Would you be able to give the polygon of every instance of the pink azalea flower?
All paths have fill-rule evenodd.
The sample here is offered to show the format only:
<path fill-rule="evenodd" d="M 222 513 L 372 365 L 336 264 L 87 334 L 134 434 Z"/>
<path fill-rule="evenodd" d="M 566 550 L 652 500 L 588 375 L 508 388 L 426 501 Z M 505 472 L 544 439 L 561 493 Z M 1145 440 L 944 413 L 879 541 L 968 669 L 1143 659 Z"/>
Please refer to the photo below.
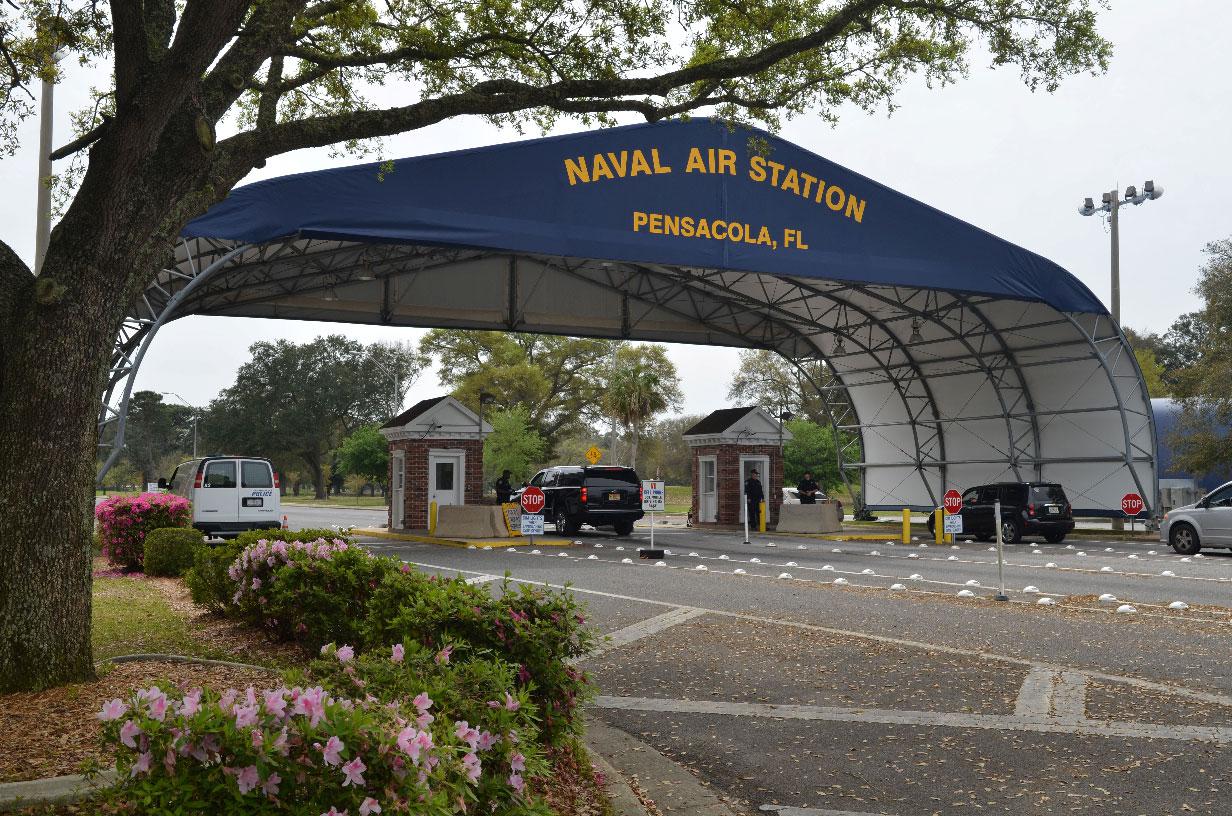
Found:
<path fill-rule="evenodd" d="M 435 657 L 435 662 L 438 664 L 445 664 L 449 663 L 451 654 L 453 650 L 453 646 L 451 645 L 440 650 Z"/>
<path fill-rule="evenodd" d="M 343 663 L 349 662 L 354 656 L 354 649 L 348 645 L 344 645 L 337 650 L 337 659 Z"/>
<path fill-rule="evenodd" d="M 149 773 L 151 766 L 152 756 L 150 752 L 141 752 L 138 756 L 137 760 L 133 765 L 130 771 L 130 777 L 134 777 L 139 773 Z"/>
<path fill-rule="evenodd" d="M 517 773 L 512 773 L 508 779 L 508 783 L 520 794 L 524 788 L 524 782 L 522 777 Z"/>
<path fill-rule="evenodd" d="M 403 644 L 397 644 L 392 647 L 391 661 L 395 663 L 402 663 L 405 655 L 405 649 Z"/>
<path fill-rule="evenodd" d="M 413 699 L 413 704 L 420 712 L 425 712 L 434 704 L 426 692 L 422 692 Z"/>
<path fill-rule="evenodd" d="M 183 699 L 180 705 L 179 712 L 182 716 L 191 716 L 200 710 L 200 704 L 202 693 L 200 688 L 193 688 Z"/>
<path fill-rule="evenodd" d="M 348 810 L 338 811 L 335 807 L 331 806 L 329 811 L 322 813 L 321 816 L 348 816 Z"/>
<path fill-rule="evenodd" d="M 168 748 L 164 755 L 163 762 L 164 767 L 168 775 L 173 775 L 177 759 L 175 750 L 171 748 Z"/>
<path fill-rule="evenodd" d="M 237 707 L 235 712 L 236 720 L 236 728 L 250 727 L 256 725 L 258 721 L 258 709 L 256 705 Z"/>
<path fill-rule="evenodd" d="M 136 749 L 136 743 L 134 739 L 141 731 L 138 725 L 132 719 L 128 719 L 123 725 L 120 730 L 120 741 L 128 748 Z"/>
<path fill-rule="evenodd" d="M 318 743 L 314 746 L 323 752 L 323 761 L 328 765 L 333 766 L 338 765 L 341 761 L 340 752 L 345 749 L 345 744 L 336 736 L 331 736 L 323 747 Z"/>
<path fill-rule="evenodd" d="M 463 761 L 463 765 L 466 771 L 467 776 L 472 782 L 477 781 L 481 773 L 481 763 L 476 754 L 472 752 L 465 754 Z"/>
<path fill-rule="evenodd" d="M 467 721 L 455 721 L 455 736 L 459 739 L 465 741 L 474 750 L 479 738 L 479 732 L 475 729 L 471 727 Z"/>
<path fill-rule="evenodd" d="M 435 717 L 429 713 L 425 712 L 417 716 L 417 724 L 420 729 L 425 729 L 434 722 Z"/>
<path fill-rule="evenodd" d="M 517 699 L 512 696 L 509 692 L 505 692 L 505 708 L 509 711 L 515 711 L 519 709 L 520 705 Z"/>
<path fill-rule="evenodd" d="M 278 794 L 281 777 L 276 773 L 271 773 L 262 785 L 262 790 L 265 795 L 272 798 Z"/>
<path fill-rule="evenodd" d="M 350 785 L 360 786 L 364 785 L 363 772 L 367 769 L 361 758 L 357 756 L 354 759 L 342 766 L 342 770 L 345 777 L 343 784 L 344 787 Z"/>
<path fill-rule="evenodd" d="M 106 721 L 114 721 L 125 715 L 128 711 L 128 706 L 118 698 L 105 703 L 101 711 L 96 715 L 99 720 Z"/>
<path fill-rule="evenodd" d="M 258 771 L 255 765 L 251 765 L 242 769 L 236 776 L 236 780 L 240 794 L 246 794 L 259 785 L 260 779 Z"/>
<path fill-rule="evenodd" d="M 264 705 L 267 712 L 281 718 L 285 717 L 287 702 L 284 697 L 286 690 L 285 688 L 277 689 L 263 692 Z"/>
<path fill-rule="evenodd" d="M 525 768 L 525 756 L 520 752 L 515 752 L 511 755 L 510 762 L 510 766 L 513 771 L 521 773 Z"/>
<path fill-rule="evenodd" d="M 478 751 L 487 751 L 494 745 L 496 741 L 493 735 L 489 732 L 485 730 L 480 735 L 476 746 Z"/>
<path fill-rule="evenodd" d="M 370 814 L 378 814 L 382 813 L 382 809 L 378 801 L 370 797 L 364 799 L 359 809 L 360 816 L 370 816 Z"/>
<path fill-rule="evenodd" d="M 262 748 L 264 741 L 264 736 L 263 732 L 257 729 L 253 729 L 251 732 L 252 748 L 259 750 Z"/>

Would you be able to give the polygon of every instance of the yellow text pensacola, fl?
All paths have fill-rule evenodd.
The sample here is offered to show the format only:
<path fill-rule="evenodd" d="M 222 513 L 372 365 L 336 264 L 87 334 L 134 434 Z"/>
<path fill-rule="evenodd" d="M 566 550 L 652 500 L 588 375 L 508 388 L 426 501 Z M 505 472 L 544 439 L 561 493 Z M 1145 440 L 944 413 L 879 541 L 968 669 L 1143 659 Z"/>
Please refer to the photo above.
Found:
<path fill-rule="evenodd" d="M 817 204 L 858 223 L 862 222 L 867 201 L 802 169 L 791 167 L 761 155 L 751 155 L 744 173 L 751 182 L 767 184 L 779 190 Z M 589 184 L 601 181 L 674 173 L 674 168 L 655 148 L 647 151 L 640 149 L 614 151 L 564 159 L 564 171 L 569 185 Z M 737 152 L 729 149 L 692 147 L 682 168 L 684 173 L 740 175 Z"/>

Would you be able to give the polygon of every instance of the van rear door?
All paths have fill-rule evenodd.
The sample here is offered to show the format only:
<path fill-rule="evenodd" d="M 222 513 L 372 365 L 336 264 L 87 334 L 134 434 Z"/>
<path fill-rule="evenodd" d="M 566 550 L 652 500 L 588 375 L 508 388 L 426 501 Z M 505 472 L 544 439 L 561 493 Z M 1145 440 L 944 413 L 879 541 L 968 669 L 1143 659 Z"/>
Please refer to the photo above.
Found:
<path fill-rule="evenodd" d="M 277 522 L 280 505 L 280 499 L 278 491 L 274 484 L 273 473 L 269 462 L 258 460 L 244 460 L 240 462 L 239 520 L 246 523 Z"/>
<path fill-rule="evenodd" d="M 201 487 L 194 491 L 194 519 L 201 522 L 214 523 L 234 523 L 237 519 L 239 504 L 239 493 L 237 468 L 238 462 L 232 459 L 208 460 L 205 465 Z"/>

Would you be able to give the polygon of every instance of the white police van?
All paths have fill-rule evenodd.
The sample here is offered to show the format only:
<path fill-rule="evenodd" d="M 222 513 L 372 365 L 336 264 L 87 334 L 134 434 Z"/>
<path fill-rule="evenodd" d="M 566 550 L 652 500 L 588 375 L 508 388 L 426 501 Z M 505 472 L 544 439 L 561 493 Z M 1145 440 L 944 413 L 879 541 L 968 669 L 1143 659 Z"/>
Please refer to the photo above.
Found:
<path fill-rule="evenodd" d="M 229 456 L 211 456 L 187 461 L 177 466 L 170 480 L 160 479 L 159 486 L 192 502 L 192 525 L 208 535 L 231 539 L 243 531 L 255 529 L 278 529 L 281 525 L 281 508 L 278 476 L 267 459 Z"/>

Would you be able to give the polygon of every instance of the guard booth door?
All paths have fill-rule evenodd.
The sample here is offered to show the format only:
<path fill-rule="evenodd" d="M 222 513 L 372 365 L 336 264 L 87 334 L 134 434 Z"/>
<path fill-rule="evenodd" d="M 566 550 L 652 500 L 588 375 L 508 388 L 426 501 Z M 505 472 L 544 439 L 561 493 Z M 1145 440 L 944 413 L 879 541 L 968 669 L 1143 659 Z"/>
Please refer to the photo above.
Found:
<path fill-rule="evenodd" d="M 459 451 L 432 451 L 429 456 L 429 491 L 429 502 L 434 502 L 439 506 L 464 504 L 463 481 L 463 453 Z"/>
<path fill-rule="evenodd" d="M 758 471 L 758 477 L 761 482 L 764 496 L 768 509 L 771 495 L 771 486 L 769 480 L 769 458 L 765 456 L 740 456 L 740 484 L 738 488 L 741 496 L 740 505 L 740 514 L 739 518 L 741 523 L 745 520 L 746 512 L 746 503 L 744 499 L 744 485 L 754 469 Z"/>

